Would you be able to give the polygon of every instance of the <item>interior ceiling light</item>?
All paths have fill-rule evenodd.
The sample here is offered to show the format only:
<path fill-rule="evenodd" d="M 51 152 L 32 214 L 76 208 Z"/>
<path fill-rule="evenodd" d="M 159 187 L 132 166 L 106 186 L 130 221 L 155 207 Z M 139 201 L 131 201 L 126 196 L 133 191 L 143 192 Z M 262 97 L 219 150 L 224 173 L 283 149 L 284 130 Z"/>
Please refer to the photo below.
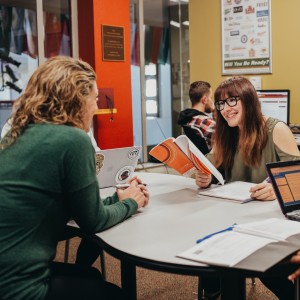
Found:
<path fill-rule="evenodd" d="M 180 23 L 179 23 L 175 21 L 171 20 L 170 22 L 170 26 L 171 25 L 175 27 L 180 28 Z"/>
<path fill-rule="evenodd" d="M 10 67 L 11 66 L 6 65 L 5 67 L 7 75 L 8 74 L 9 75 L 13 82 L 14 82 L 18 81 L 18 79 L 15 75 L 13 71 Z"/>
<path fill-rule="evenodd" d="M 12 89 L 20 93 L 22 92 L 22 89 L 18 87 L 18 86 L 11 82 L 6 81 L 5 84 Z"/>
<path fill-rule="evenodd" d="M 21 63 L 13 59 L 4 53 L 2 52 L 0 52 L 0 59 L 6 62 L 14 65 L 18 67 L 22 64 Z"/>
<path fill-rule="evenodd" d="M 184 24 L 182 25 L 189 26 L 189 21 L 185 21 L 181 23 Z"/>
<path fill-rule="evenodd" d="M 182 2 L 187 3 L 190 1 L 188 0 L 170 0 L 170 2 L 176 2 L 174 3 Z"/>

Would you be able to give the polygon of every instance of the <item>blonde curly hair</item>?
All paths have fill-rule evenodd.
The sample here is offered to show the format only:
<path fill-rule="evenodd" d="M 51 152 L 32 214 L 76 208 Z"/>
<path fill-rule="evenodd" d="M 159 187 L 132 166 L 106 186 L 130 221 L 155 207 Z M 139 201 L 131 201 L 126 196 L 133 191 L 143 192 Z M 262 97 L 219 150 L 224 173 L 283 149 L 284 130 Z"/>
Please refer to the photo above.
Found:
<path fill-rule="evenodd" d="M 87 63 L 79 59 L 75 59 L 70 57 L 57 56 L 49 59 L 34 72 L 29 81 L 25 90 L 15 102 L 14 105 L 11 124 L 11 130 L 1 142 L 1 147 L 5 148 L 9 145 L 13 144 L 30 123 L 41 123 L 62 124 L 79 128 L 84 129 L 83 120 L 85 109 L 86 98 L 90 93 L 96 80 L 96 74 L 92 67 Z"/>

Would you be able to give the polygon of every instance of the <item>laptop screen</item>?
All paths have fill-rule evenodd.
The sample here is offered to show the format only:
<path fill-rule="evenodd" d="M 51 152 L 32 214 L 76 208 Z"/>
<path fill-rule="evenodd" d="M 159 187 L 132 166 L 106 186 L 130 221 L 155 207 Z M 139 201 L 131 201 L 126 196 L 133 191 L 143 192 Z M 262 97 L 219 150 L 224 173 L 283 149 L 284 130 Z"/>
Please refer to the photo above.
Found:
<path fill-rule="evenodd" d="M 267 170 L 274 189 L 278 200 L 282 210 L 285 213 L 298 209 L 300 209 L 300 160 L 295 161 L 291 161 L 271 163 L 266 165 Z"/>

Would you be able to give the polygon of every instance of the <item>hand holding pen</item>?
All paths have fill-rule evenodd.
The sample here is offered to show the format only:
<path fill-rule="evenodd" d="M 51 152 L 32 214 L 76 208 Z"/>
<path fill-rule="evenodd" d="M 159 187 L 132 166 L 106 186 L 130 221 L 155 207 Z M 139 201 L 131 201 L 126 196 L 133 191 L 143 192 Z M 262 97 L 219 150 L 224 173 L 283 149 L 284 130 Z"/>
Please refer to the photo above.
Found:
<path fill-rule="evenodd" d="M 256 200 L 267 201 L 275 200 L 276 198 L 275 192 L 274 192 L 272 184 L 270 182 L 269 178 L 266 178 L 264 181 L 250 188 L 249 192 L 251 193 L 250 196 L 252 198 Z"/>

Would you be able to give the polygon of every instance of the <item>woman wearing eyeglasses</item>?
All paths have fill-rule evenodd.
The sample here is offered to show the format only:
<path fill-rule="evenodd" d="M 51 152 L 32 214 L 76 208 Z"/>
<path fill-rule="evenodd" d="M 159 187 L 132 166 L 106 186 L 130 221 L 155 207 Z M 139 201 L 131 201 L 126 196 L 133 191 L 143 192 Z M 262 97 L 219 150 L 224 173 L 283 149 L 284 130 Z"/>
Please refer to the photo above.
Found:
<path fill-rule="evenodd" d="M 271 162 L 287 160 L 300 159 L 300 154 L 296 142 L 290 129 L 286 124 L 276 119 L 267 117 L 262 114 L 257 94 L 255 89 L 249 80 L 243 77 L 234 77 L 221 83 L 215 91 L 214 97 L 215 101 L 216 126 L 213 138 L 213 149 L 207 156 L 213 163 L 218 168 L 224 173 L 226 182 L 237 181 L 242 181 L 258 183 L 249 190 L 251 197 L 258 200 L 273 200 L 276 198 L 271 184 L 266 180 L 267 176 L 265 164 Z M 286 278 L 261 278 L 264 284 L 276 294 L 281 299 L 293 299 L 294 289 L 292 284 Z M 208 187 L 212 181 L 212 176 L 199 171 L 196 178 L 196 184 L 202 188 Z M 210 294 L 216 297 L 219 293 L 220 285 L 218 281 L 206 278 L 204 286 L 210 286 Z M 218 299 L 215 297 L 207 297 L 207 299 Z"/>
<path fill-rule="evenodd" d="M 207 156 L 213 162 L 216 167 L 221 169 L 224 173 L 226 182 L 237 181 L 244 181 L 258 183 L 250 191 L 252 198 L 259 200 L 275 200 L 275 195 L 272 186 L 265 180 L 267 176 L 265 164 L 271 162 L 287 160 L 300 159 L 300 154 L 296 142 L 290 129 L 286 124 L 278 120 L 264 116 L 262 114 L 257 94 L 255 89 L 249 80 L 243 77 L 234 77 L 221 83 L 216 90 L 214 95 L 216 111 L 216 128 L 213 139 L 213 149 Z M 199 172 L 197 177 L 196 182 L 199 187 L 206 187 L 211 183 L 212 177 Z"/>

